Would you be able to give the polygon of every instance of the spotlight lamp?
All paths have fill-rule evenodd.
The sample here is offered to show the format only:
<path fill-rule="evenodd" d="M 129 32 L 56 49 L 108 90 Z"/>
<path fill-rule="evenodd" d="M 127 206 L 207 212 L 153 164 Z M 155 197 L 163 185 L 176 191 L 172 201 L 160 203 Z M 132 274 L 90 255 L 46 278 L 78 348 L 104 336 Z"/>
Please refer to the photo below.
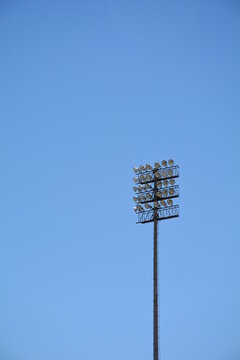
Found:
<path fill-rule="evenodd" d="M 146 164 L 145 167 L 147 170 L 152 170 L 152 166 L 150 164 Z"/>
<path fill-rule="evenodd" d="M 134 193 L 133 201 L 135 202 L 134 212 L 137 214 L 137 223 L 143 224 L 153 222 L 154 224 L 154 250 L 153 283 L 154 287 L 153 298 L 153 360 L 159 360 L 159 340 L 158 333 L 159 329 L 158 322 L 158 315 L 159 311 L 158 304 L 158 222 L 164 220 L 179 217 L 179 205 L 173 203 L 179 196 L 179 187 L 176 183 L 176 180 L 179 176 L 179 166 L 174 164 L 174 160 L 170 159 L 168 160 L 163 160 L 160 162 L 155 162 L 153 167 L 148 162 L 145 166 L 141 165 L 133 168 L 134 175 L 133 182 L 137 185 L 133 187 Z"/>
<path fill-rule="evenodd" d="M 149 184 L 145 184 L 145 189 L 148 190 L 152 189 L 152 186 Z"/>
<path fill-rule="evenodd" d="M 164 208 L 166 206 L 166 202 L 163 200 L 161 200 L 161 204 Z"/>
<path fill-rule="evenodd" d="M 152 199 L 152 194 L 151 193 L 147 193 L 146 196 L 146 198 L 149 199 L 147 200 Z"/>
<path fill-rule="evenodd" d="M 168 180 L 164 180 L 163 183 L 163 184 L 166 188 L 168 185 Z"/>
<path fill-rule="evenodd" d="M 150 203 L 145 203 L 145 208 L 148 209 L 152 209 L 152 205 L 148 204 Z"/>
<path fill-rule="evenodd" d="M 162 193 L 163 197 L 167 197 L 168 193 L 168 192 L 165 188 Z"/>

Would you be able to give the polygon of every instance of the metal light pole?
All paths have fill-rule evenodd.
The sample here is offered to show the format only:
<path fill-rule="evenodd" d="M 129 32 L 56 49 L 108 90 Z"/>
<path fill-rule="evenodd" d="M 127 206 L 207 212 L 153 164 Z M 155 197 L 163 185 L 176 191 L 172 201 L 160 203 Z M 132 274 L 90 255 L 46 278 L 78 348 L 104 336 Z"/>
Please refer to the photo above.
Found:
<path fill-rule="evenodd" d="M 160 163 L 156 162 L 153 168 L 151 165 L 147 164 L 138 168 L 132 168 L 136 175 L 133 179 L 135 185 L 133 189 L 136 193 L 133 199 L 136 203 L 134 210 L 138 215 L 138 223 L 143 223 L 141 224 L 152 222 L 154 223 L 154 255 L 153 278 L 153 360 L 159 360 L 158 337 L 158 266 L 158 221 L 173 218 L 179 216 L 179 206 L 173 204 L 173 199 L 179 197 L 179 186 L 175 184 L 175 178 L 179 177 L 179 167 L 175 165 L 173 160 L 168 161 L 164 160 Z"/>
<path fill-rule="evenodd" d="M 158 360 L 158 226 L 157 211 L 157 207 L 154 207 L 154 266 L 153 273 L 154 271 L 153 277 L 154 287 L 153 296 L 154 310 L 153 315 L 154 313 L 153 324 L 153 348 L 154 360 Z M 155 177 L 154 179 L 154 198 L 158 197 L 157 196 L 157 182 Z"/>

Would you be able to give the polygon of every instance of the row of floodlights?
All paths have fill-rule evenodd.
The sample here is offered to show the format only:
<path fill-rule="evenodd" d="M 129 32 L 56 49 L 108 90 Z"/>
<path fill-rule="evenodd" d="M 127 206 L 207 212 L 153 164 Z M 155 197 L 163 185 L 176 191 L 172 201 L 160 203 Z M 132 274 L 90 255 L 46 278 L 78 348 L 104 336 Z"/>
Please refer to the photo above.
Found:
<path fill-rule="evenodd" d="M 156 196 L 160 198 L 173 197 L 175 195 L 176 197 L 177 193 L 176 190 L 173 188 L 169 188 L 171 189 L 165 189 L 162 191 L 158 191 L 156 194 Z M 150 193 L 146 193 L 146 195 L 141 195 L 138 197 L 133 197 L 133 201 L 135 202 L 139 202 L 150 201 L 154 199 L 154 195 Z"/>
<path fill-rule="evenodd" d="M 161 165 L 159 162 L 155 162 L 154 167 L 154 168 L 158 169 L 162 167 L 167 167 L 167 165 L 172 166 L 174 165 L 174 160 L 170 159 L 169 161 L 168 159 L 168 163 L 166 160 L 162 160 Z M 151 165 L 149 164 L 144 165 L 146 166 L 141 165 L 141 166 L 138 167 L 140 168 L 134 167 L 133 170 L 136 173 L 140 172 L 149 171 L 153 169 Z"/>
<path fill-rule="evenodd" d="M 144 207 L 139 204 L 135 207 L 133 208 L 135 212 L 142 212 L 148 210 L 153 210 L 155 208 L 159 208 L 171 206 L 173 205 L 173 203 L 172 199 L 168 199 L 167 201 L 163 200 L 162 200 L 159 202 L 154 201 L 154 206 L 148 203 L 144 204 Z"/>
<path fill-rule="evenodd" d="M 134 177 L 133 180 L 135 183 L 139 183 L 148 181 L 152 181 L 154 178 L 154 176 L 158 179 L 162 179 L 173 176 L 173 171 L 170 167 L 170 169 L 161 171 L 161 173 L 158 171 L 157 171 L 153 174 L 155 175 L 149 174 L 143 175 L 143 174 L 138 177 Z"/>
<path fill-rule="evenodd" d="M 134 186 L 133 188 L 134 192 L 141 192 L 146 191 L 153 190 L 153 188 L 150 184 L 146 183 L 148 184 L 140 185 L 138 187 Z M 166 187 L 170 185 L 173 186 L 175 184 L 175 180 L 174 179 L 170 179 L 168 182 L 168 180 L 160 181 L 157 182 L 157 187 L 161 187 L 160 188 L 164 186 Z"/>

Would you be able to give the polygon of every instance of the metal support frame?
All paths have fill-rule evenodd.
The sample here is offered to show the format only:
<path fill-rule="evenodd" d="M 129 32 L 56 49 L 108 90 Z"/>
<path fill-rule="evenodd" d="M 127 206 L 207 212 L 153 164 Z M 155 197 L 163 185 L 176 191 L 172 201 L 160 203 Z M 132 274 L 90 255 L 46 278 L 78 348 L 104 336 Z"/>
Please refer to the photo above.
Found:
<path fill-rule="evenodd" d="M 167 219 L 179 217 L 179 208 L 178 204 L 167 208 L 163 208 L 157 209 L 157 217 L 158 221 L 163 220 L 167 220 Z M 143 224 L 145 223 L 154 222 L 154 211 L 150 210 L 149 211 L 141 212 L 138 213 L 138 219 L 137 224 L 139 223 Z"/>

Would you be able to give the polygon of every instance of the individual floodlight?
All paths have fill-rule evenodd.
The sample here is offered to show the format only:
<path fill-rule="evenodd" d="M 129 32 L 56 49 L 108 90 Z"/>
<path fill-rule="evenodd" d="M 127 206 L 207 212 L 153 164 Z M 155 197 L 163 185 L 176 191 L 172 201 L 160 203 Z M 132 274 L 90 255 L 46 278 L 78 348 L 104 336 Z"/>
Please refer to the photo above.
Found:
<path fill-rule="evenodd" d="M 169 176 L 173 176 L 173 170 L 172 169 L 168 169 L 168 173 L 167 171 L 168 175 Z"/>
<path fill-rule="evenodd" d="M 175 184 L 175 180 L 174 179 L 170 179 L 169 181 L 170 185 L 174 185 Z"/>
<path fill-rule="evenodd" d="M 151 185 L 147 184 L 145 184 L 145 189 L 152 189 Z"/>
<path fill-rule="evenodd" d="M 146 203 L 145 206 L 146 209 L 152 209 L 152 206 L 150 204 Z"/>
<path fill-rule="evenodd" d="M 161 205 L 165 207 L 166 206 L 166 202 L 163 200 L 161 200 Z"/>
<path fill-rule="evenodd" d="M 175 191 L 172 187 L 170 190 L 169 188 L 169 193 L 170 195 L 174 195 Z"/>
<path fill-rule="evenodd" d="M 137 167 L 134 167 L 133 170 L 136 174 L 139 170 Z"/>
<path fill-rule="evenodd" d="M 168 186 L 168 180 L 165 180 L 164 179 L 163 184 L 165 187 Z"/>
<path fill-rule="evenodd" d="M 140 175 L 139 178 L 141 181 L 145 181 L 145 176 L 144 175 Z"/>
<path fill-rule="evenodd" d="M 142 165 L 139 167 L 141 171 L 145 171 L 145 167 Z"/>
<path fill-rule="evenodd" d="M 147 170 L 152 170 L 152 166 L 150 164 L 146 164 L 145 167 Z"/>
<path fill-rule="evenodd" d="M 159 162 L 155 162 L 154 167 L 157 169 L 161 167 L 160 163 Z"/>
<path fill-rule="evenodd" d="M 138 183 L 139 182 L 138 178 L 134 177 L 133 179 L 134 183 Z"/>
<path fill-rule="evenodd" d="M 162 178 L 163 178 L 167 177 L 167 173 L 164 169 L 164 172 L 163 170 L 161 174 Z"/>
<path fill-rule="evenodd" d="M 162 182 L 161 181 L 157 181 L 157 187 L 162 187 Z"/>
<path fill-rule="evenodd" d="M 138 211 L 143 211 L 143 207 L 141 205 L 137 205 L 136 207 Z"/>
<path fill-rule="evenodd" d="M 155 201 L 154 203 L 154 207 L 157 208 L 159 205 L 158 201 Z"/>
<path fill-rule="evenodd" d="M 156 178 L 159 178 L 157 179 L 161 178 L 161 176 L 159 172 L 157 170 L 155 173 Z"/>
<path fill-rule="evenodd" d="M 152 199 L 152 196 L 149 192 L 148 194 L 147 192 L 146 197 L 148 200 Z"/>
<path fill-rule="evenodd" d="M 138 188 L 134 186 L 133 187 L 134 192 L 138 191 Z"/>
<path fill-rule="evenodd" d="M 168 161 L 168 165 L 173 166 L 174 164 L 174 160 L 170 159 Z"/>
<path fill-rule="evenodd" d="M 162 160 L 161 165 L 164 167 L 168 166 L 167 165 L 167 161 L 166 160 Z"/>
<path fill-rule="evenodd" d="M 168 195 L 168 192 L 165 188 L 162 193 L 164 198 L 165 197 Z"/>
<path fill-rule="evenodd" d="M 140 185 L 138 188 L 139 193 L 140 192 L 143 191 L 143 186 Z"/>
<path fill-rule="evenodd" d="M 133 201 L 136 202 L 138 201 L 138 198 L 134 197 L 133 196 Z"/>
<path fill-rule="evenodd" d="M 152 179 L 152 175 L 150 174 L 146 174 L 146 178 L 145 176 L 146 181 L 151 181 Z"/>
<path fill-rule="evenodd" d="M 172 199 L 168 199 L 167 201 L 168 205 L 171 205 L 169 206 L 173 205 L 173 203 Z"/>
<path fill-rule="evenodd" d="M 162 192 L 157 192 L 157 197 L 161 198 L 162 196 Z"/>

